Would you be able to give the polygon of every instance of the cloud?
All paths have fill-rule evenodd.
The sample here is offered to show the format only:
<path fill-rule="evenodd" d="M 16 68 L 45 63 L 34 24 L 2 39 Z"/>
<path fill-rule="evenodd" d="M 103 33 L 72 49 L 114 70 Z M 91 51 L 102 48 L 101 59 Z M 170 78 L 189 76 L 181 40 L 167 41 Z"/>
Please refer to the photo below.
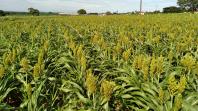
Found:
<path fill-rule="evenodd" d="M 88 10 L 88 12 L 96 12 L 113 11 L 126 12 L 130 11 L 139 10 L 139 0 L 0 0 L 1 2 L 0 7 L 4 9 L 11 10 L 25 10 L 29 7 L 37 8 L 38 9 L 42 11 L 47 11 L 66 12 L 77 12 L 75 11 L 82 8 Z M 164 7 L 172 5 L 176 5 L 176 0 L 143 0 L 143 10 L 147 11 L 148 10 L 152 10 L 161 9 Z"/>
<path fill-rule="evenodd" d="M 26 9 L 32 5 L 27 1 L 25 0 L 0 0 L 0 9 L 10 11 L 23 11 L 28 10 Z"/>
<path fill-rule="evenodd" d="M 30 2 L 33 6 L 34 7 L 44 11 L 46 10 L 57 11 L 75 11 L 81 8 L 88 10 L 92 10 L 101 8 L 105 6 L 106 5 L 108 4 L 104 4 L 97 2 L 96 2 L 92 0 L 85 0 L 87 1 L 81 0 L 42 0 L 44 1 L 36 0 L 28 0 L 28 2 Z"/>

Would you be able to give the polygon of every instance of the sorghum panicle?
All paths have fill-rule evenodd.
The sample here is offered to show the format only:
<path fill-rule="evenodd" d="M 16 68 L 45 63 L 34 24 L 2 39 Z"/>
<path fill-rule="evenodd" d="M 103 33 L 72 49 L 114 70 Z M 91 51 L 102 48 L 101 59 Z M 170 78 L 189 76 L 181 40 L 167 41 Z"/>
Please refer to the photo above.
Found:
<path fill-rule="evenodd" d="M 178 92 L 180 93 L 184 92 L 184 91 L 186 87 L 187 81 L 186 82 L 186 77 L 185 76 L 181 76 L 180 79 L 180 81 L 178 85 Z"/>
<path fill-rule="evenodd" d="M 92 70 L 90 68 L 88 71 L 87 69 L 86 79 L 85 83 L 87 90 L 89 94 L 94 94 L 96 90 L 96 81 L 97 81 L 96 77 L 92 74 Z"/>
<path fill-rule="evenodd" d="M 4 65 L 0 65 L 0 79 L 4 76 L 5 70 L 6 69 L 2 66 Z"/>
<path fill-rule="evenodd" d="M 177 82 L 174 75 L 171 75 L 168 79 L 168 89 L 171 95 L 175 95 L 177 91 L 178 87 Z"/>
<path fill-rule="evenodd" d="M 115 85 L 115 83 L 114 82 L 110 82 L 106 80 L 103 80 L 101 85 L 100 90 L 101 93 L 103 98 L 107 101 L 109 101 L 112 95 Z"/>
<path fill-rule="evenodd" d="M 22 58 L 21 62 L 20 60 L 20 66 L 26 71 L 24 72 L 28 71 L 29 67 L 29 60 L 26 58 Z"/>

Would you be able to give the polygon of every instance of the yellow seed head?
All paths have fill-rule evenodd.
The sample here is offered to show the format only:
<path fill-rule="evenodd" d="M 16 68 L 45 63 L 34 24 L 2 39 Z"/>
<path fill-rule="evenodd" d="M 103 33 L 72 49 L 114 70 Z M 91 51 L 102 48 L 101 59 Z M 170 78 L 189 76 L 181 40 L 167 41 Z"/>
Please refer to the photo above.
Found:
<path fill-rule="evenodd" d="M 172 61 L 174 54 L 172 50 L 168 53 L 168 57 L 169 61 Z"/>
<path fill-rule="evenodd" d="M 6 67 L 8 64 L 6 59 L 8 54 L 6 53 L 4 53 L 3 56 L 3 63 Z"/>
<path fill-rule="evenodd" d="M 66 30 L 64 33 L 64 39 L 69 42 L 69 38 L 70 39 L 68 31 Z"/>
<path fill-rule="evenodd" d="M 40 67 L 40 74 L 45 68 L 45 64 L 41 64 Z"/>
<path fill-rule="evenodd" d="M 196 64 L 194 70 L 193 68 L 193 73 L 195 73 L 198 77 L 198 64 Z"/>
<path fill-rule="evenodd" d="M 45 52 L 47 52 L 49 45 L 49 40 L 45 40 L 43 47 Z"/>
<path fill-rule="evenodd" d="M 196 61 L 191 54 L 186 54 L 181 60 L 181 64 L 189 70 L 192 70 L 193 67 L 196 63 Z"/>
<path fill-rule="evenodd" d="M 5 70 L 6 69 L 2 66 L 4 65 L 0 65 L 0 79 L 4 76 Z"/>
<path fill-rule="evenodd" d="M 90 69 L 88 70 L 87 71 L 87 72 L 85 84 L 87 88 L 88 93 L 90 94 L 94 94 L 96 90 L 96 80 L 97 80 L 95 76 L 92 74 L 92 70 Z"/>
<path fill-rule="evenodd" d="M 153 38 L 153 42 L 159 44 L 160 42 L 161 37 L 159 36 Z"/>
<path fill-rule="evenodd" d="M 157 74 L 161 74 L 163 71 L 164 58 L 161 56 L 159 57 L 158 57 L 156 62 L 157 62 L 156 68 L 156 72 Z"/>
<path fill-rule="evenodd" d="M 33 71 L 33 75 L 34 79 L 38 78 L 40 74 L 40 66 L 37 62 L 37 64 L 35 64 Z"/>
<path fill-rule="evenodd" d="M 114 51 L 113 50 L 112 57 L 112 58 L 114 62 L 117 58 L 117 53 Z"/>
<path fill-rule="evenodd" d="M 16 49 L 13 49 L 12 52 L 12 57 L 11 62 L 13 62 L 16 58 L 17 53 Z"/>
<path fill-rule="evenodd" d="M 101 45 L 102 50 L 103 49 L 106 49 L 107 47 L 107 45 L 105 41 L 103 41 Z"/>
<path fill-rule="evenodd" d="M 12 53 L 5 53 L 3 56 L 4 61 L 3 59 L 4 63 L 5 67 L 6 66 L 11 64 L 12 62 L 12 57 L 13 59 Z"/>
<path fill-rule="evenodd" d="M 137 69 L 142 69 L 144 58 L 144 56 L 142 55 L 137 55 L 139 56 L 135 56 L 134 59 L 133 63 L 133 67 Z"/>
<path fill-rule="evenodd" d="M 138 69 L 138 61 L 136 56 L 133 61 L 132 67 L 136 69 Z"/>
<path fill-rule="evenodd" d="M 129 58 L 131 54 L 131 49 L 127 49 L 129 50 L 124 51 L 122 55 L 122 56 L 124 60 L 124 61 L 128 61 Z"/>
<path fill-rule="evenodd" d="M 100 88 L 100 91 L 103 97 L 106 101 L 109 101 L 112 95 L 115 85 L 115 83 L 114 82 L 110 82 L 106 80 L 104 80 L 104 82 L 103 80 Z"/>
<path fill-rule="evenodd" d="M 100 39 L 99 35 L 97 34 L 95 34 L 91 41 L 93 42 L 91 43 L 97 44 L 99 39 Z"/>
<path fill-rule="evenodd" d="M 87 60 L 85 56 L 82 56 L 80 60 L 80 63 L 83 71 L 84 69 L 85 71 L 86 67 Z"/>
<path fill-rule="evenodd" d="M 174 104 L 173 111 L 179 111 L 182 107 L 182 103 L 183 99 L 182 101 L 182 96 L 183 95 L 179 94 L 175 97 Z"/>
<path fill-rule="evenodd" d="M 4 60 L 4 64 L 5 66 L 10 65 L 11 62 L 10 55 L 9 53 L 6 58 Z"/>
<path fill-rule="evenodd" d="M 102 44 L 105 43 L 103 38 L 102 37 L 98 40 L 98 44 L 101 48 L 102 46 Z"/>
<path fill-rule="evenodd" d="M 74 41 L 73 40 L 68 43 L 69 46 L 68 46 L 73 52 L 74 50 L 76 45 Z"/>
<path fill-rule="evenodd" d="M 181 93 L 184 91 L 187 83 L 186 81 L 186 77 L 185 76 L 181 76 L 180 79 L 180 81 L 178 85 L 178 92 Z"/>
<path fill-rule="evenodd" d="M 121 37 L 121 41 L 122 45 L 124 45 L 128 44 L 130 40 L 129 39 L 126 35 L 124 35 Z"/>
<path fill-rule="evenodd" d="M 177 82 L 175 78 L 175 76 L 171 75 L 168 80 L 168 89 L 171 95 L 175 95 L 177 91 L 178 87 Z"/>
<path fill-rule="evenodd" d="M 148 80 L 149 72 L 149 68 L 150 58 L 146 58 L 145 57 L 144 62 L 142 66 L 142 69 L 141 69 L 143 73 L 143 77 L 146 82 Z"/>
<path fill-rule="evenodd" d="M 142 73 L 143 71 L 143 77 L 146 82 L 148 80 L 149 70 L 149 66 L 148 65 L 146 66 L 147 65 L 143 66 Z"/>
<path fill-rule="evenodd" d="M 27 84 L 26 86 L 26 90 L 28 97 L 31 97 L 32 91 L 32 89 L 31 84 Z"/>
<path fill-rule="evenodd" d="M 72 50 L 75 57 L 79 57 L 77 56 L 78 54 L 77 55 L 78 48 L 76 45 L 74 49 L 72 49 Z"/>
<path fill-rule="evenodd" d="M 38 63 L 40 66 L 43 62 L 44 54 L 44 50 L 42 49 L 41 48 L 38 56 Z"/>
<path fill-rule="evenodd" d="M 120 43 L 116 43 L 118 44 L 114 47 L 114 49 L 116 53 L 116 54 L 120 54 L 122 51 L 122 47 Z"/>
<path fill-rule="evenodd" d="M 78 50 L 77 48 L 77 54 L 76 52 L 77 56 L 76 54 L 77 58 L 81 58 L 83 54 L 83 45 L 78 46 L 80 47 L 77 46 Z"/>
<path fill-rule="evenodd" d="M 138 60 L 137 64 L 138 62 L 137 67 L 138 69 L 142 69 L 144 59 L 144 55 L 139 55 L 141 56 L 138 56 L 137 60 Z"/>
<path fill-rule="evenodd" d="M 21 67 L 26 71 L 24 72 L 28 71 L 29 67 L 29 62 L 27 58 L 23 58 L 20 62 Z"/>
<path fill-rule="evenodd" d="M 159 93 L 159 98 L 161 105 L 164 101 L 164 92 L 162 88 L 160 88 Z"/>
<path fill-rule="evenodd" d="M 150 66 L 150 71 L 151 77 L 154 77 L 155 72 L 156 73 L 157 68 L 156 64 L 157 66 L 157 61 L 155 57 L 153 55 Z"/>

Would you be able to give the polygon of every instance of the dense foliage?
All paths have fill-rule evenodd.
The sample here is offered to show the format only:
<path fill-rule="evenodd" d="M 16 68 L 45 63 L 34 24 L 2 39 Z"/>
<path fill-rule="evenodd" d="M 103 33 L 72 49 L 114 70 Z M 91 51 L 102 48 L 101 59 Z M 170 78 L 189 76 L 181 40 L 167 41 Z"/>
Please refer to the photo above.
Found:
<path fill-rule="evenodd" d="M 7 14 L 2 10 L 0 10 L 0 16 L 5 16 Z"/>
<path fill-rule="evenodd" d="M 113 14 L 109 11 L 108 11 L 104 14 L 108 15 L 112 15 Z"/>
<path fill-rule="evenodd" d="M 182 8 L 187 10 L 194 11 L 198 11 L 198 0 L 178 0 L 177 4 Z"/>
<path fill-rule="evenodd" d="M 176 14 L 159 15 L 152 15 L 140 16 L 136 15 L 128 16 L 89 16 L 47 17 L 6 17 L 0 18 L 0 110 L 12 110 L 35 111 L 51 110 L 68 111 L 86 110 L 91 111 L 138 111 L 142 110 L 157 111 L 196 111 L 198 107 L 198 21 L 197 23 L 198 15 Z"/>
<path fill-rule="evenodd" d="M 184 11 L 179 7 L 171 6 L 172 7 L 167 7 L 163 8 L 163 12 L 166 13 L 180 13 Z"/>
<path fill-rule="evenodd" d="M 37 9 L 32 8 L 28 8 L 29 14 L 33 15 L 34 16 L 39 16 L 40 15 L 40 11 Z"/>
<path fill-rule="evenodd" d="M 81 9 L 76 12 L 80 15 L 88 14 L 87 13 L 85 9 Z"/>

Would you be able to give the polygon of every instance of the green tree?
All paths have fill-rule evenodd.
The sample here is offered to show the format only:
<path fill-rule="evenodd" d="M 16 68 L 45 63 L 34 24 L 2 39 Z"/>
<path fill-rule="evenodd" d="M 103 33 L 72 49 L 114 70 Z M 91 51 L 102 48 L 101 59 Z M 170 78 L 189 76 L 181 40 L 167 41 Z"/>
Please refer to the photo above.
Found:
<path fill-rule="evenodd" d="M 87 13 L 85 9 L 81 9 L 76 12 L 80 15 L 88 14 Z"/>
<path fill-rule="evenodd" d="M 160 10 L 156 10 L 152 12 L 156 14 L 161 12 L 160 11 Z"/>
<path fill-rule="evenodd" d="M 112 14 L 109 10 L 108 12 L 107 10 L 106 15 L 112 15 Z"/>
<path fill-rule="evenodd" d="M 166 13 L 178 13 L 182 12 L 181 8 L 173 6 L 169 6 L 171 7 L 167 7 L 163 8 L 163 12 Z"/>
<path fill-rule="evenodd" d="M 193 11 L 193 12 L 198 10 L 198 0 L 178 0 L 177 4 L 182 8 L 184 9 Z"/>
<path fill-rule="evenodd" d="M 5 16 L 6 15 L 4 11 L 2 10 L 0 10 L 0 16 Z"/>
<path fill-rule="evenodd" d="M 30 8 L 28 8 L 29 13 L 34 16 L 39 16 L 40 13 L 38 9 Z"/>

